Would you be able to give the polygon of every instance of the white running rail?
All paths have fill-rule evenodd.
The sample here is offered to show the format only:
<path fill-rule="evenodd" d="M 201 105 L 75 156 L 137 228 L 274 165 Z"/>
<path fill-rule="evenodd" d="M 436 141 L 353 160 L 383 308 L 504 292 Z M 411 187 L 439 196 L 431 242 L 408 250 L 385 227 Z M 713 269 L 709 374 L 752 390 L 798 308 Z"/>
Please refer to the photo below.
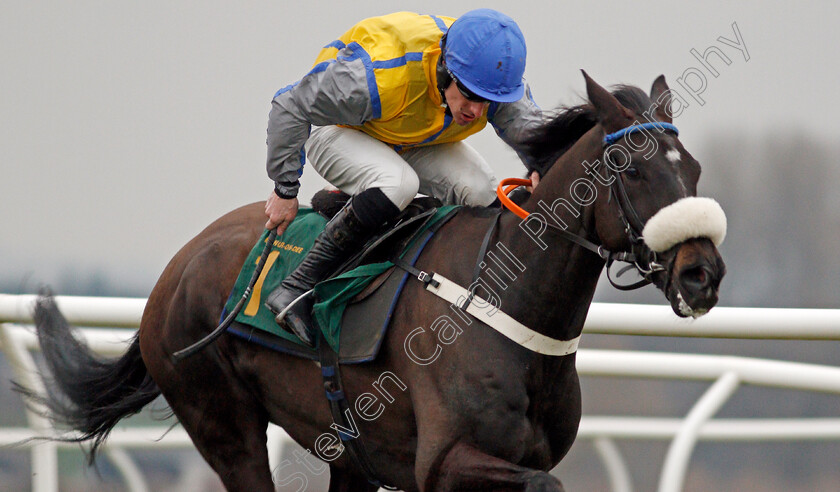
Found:
<path fill-rule="evenodd" d="M 607 470 L 613 492 L 629 492 L 633 490 L 631 475 L 616 444 L 615 439 L 672 440 L 660 474 L 659 492 L 681 491 L 693 448 L 698 440 L 732 441 L 819 440 L 840 440 L 840 418 L 786 419 L 713 419 L 716 412 L 741 385 L 755 385 L 840 394 L 840 368 L 742 357 L 584 349 L 578 352 L 577 367 L 580 375 L 711 381 L 710 387 L 683 419 L 609 416 L 583 416 L 578 437 L 592 440 Z M 596 303 L 591 307 L 584 333 L 729 338 L 823 340 L 840 340 L 840 310 L 743 308 L 717 308 L 699 320 L 681 320 L 666 306 L 631 305 Z M 107 355 L 121 354 L 132 332 L 114 327 L 137 328 L 146 299 L 78 297 L 56 297 L 56 303 L 70 323 L 76 326 L 109 328 L 88 328 L 80 331 L 94 351 Z M 43 391 L 43 382 L 37 379 L 30 351 L 38 350 L 37 340 L 31 328 L 31 311 L 36 296 L 0 294 L 0 347 L 15 370 L 18 380 L 32 389 Z M 106 442 L 104 450 L 121 473 L 131 491 L 147 491 L 143 475 L 123 449 L 146 447 L 165 448 L 193 446 L 183 429 L 177 428 L 163 436 L 167 427 L 117 427 Z M 32 458 L 33 492 L 53 492 L 58 490 L 56 449 L 68 444 L 39 441 L 28 441 Z M 28 428 L 0 428 L 0 446 L 54 433 L 49 422 L 28 411 Z M 292 441 L 279 427 L 269 429 L 271 466 L 278 464 L 281 448 Z"/>

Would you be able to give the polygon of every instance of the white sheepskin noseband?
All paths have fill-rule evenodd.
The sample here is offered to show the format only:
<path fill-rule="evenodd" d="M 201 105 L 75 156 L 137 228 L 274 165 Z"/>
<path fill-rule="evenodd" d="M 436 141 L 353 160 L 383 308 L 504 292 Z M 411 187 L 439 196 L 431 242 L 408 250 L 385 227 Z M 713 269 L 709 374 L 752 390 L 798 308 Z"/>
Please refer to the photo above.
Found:
<path fill-rule="evenodd" d="M 727 222 L 725 213 L 717 202 L 711 198 L 691 197 L 686 197 L 659 210 L 654 216 L 649 219 L 642 232 L 645 243 L 653 252 L 663 252 L 684 241 L 693 238 L 705 237 L 711 240 L 716 246 L 720 246 L 726 236 Z"/>

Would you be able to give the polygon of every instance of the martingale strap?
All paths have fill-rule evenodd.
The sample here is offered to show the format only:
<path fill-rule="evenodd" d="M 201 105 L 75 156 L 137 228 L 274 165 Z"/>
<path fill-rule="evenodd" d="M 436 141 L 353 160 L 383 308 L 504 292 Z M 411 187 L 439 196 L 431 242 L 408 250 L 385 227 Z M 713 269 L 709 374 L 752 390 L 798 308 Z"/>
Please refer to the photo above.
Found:
<path fill-rule="evenodd" d="M 484 261 L 490 241 L 494 235 L 498 227 L 502 211 L 501 207 L 492 220 L 486 232 L 480 247 L 476 262 L 474 268 L 472 279 L 473 284 L 477 281 L 480 275 L 482 266 L 484 265 Z M 470 295 L 467 299 L 467 304 L 473 300 L 474 293 L 470 291 Z"/>

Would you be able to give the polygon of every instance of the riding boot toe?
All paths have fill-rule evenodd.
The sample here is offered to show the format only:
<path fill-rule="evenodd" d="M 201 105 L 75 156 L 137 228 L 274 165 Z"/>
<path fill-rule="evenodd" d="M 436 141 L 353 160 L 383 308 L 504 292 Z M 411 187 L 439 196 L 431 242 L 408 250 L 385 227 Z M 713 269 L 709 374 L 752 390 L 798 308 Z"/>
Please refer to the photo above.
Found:
<path fill-rule="evenodd" d="M 312 304 L 311 299 L 307 298 L 300 301 L 289 309 L 283 318 L 275 317 L 275 320 L 280 327 L 296 336 L 306 345 L 313 348 L 315 347 L 315 342 L 312 325 L 312 320 L 309 314 L 311 312 Z"/>
<path fill-rule="evenodd" d="M 312 348 L 315 348 L 315 341 L 310 324 L 302 317 L 296 313 L 294 308 L 288 312 L 285 318 L 285 326 L 306 345 Z"/>
<path fill-rule="evenodd" d="M 295 288 L 291 288 L 285 285 L 282 285 L 273 291 L 266 300 L 265 305 L 267 307 L 276 315 L 280 313 L 307 290 L 300 290 Z"/>

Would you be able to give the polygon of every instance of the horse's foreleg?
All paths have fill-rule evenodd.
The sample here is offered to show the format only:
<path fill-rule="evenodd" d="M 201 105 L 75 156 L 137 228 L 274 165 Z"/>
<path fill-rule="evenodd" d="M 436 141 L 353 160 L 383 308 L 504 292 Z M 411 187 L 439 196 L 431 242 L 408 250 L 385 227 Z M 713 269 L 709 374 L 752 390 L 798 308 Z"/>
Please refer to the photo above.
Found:
<path fill-rule="evenodd" d="M 519 466 L 484 453 L 469 445 L 458 443 L 452 447 L 440 463 L 436 471 L 429 473 L 422 489 L 425 492 L 473 491 L 484 490 L 519 492 L 562 492 L 564 488 L 558 479 L 545 472 Z"/>

